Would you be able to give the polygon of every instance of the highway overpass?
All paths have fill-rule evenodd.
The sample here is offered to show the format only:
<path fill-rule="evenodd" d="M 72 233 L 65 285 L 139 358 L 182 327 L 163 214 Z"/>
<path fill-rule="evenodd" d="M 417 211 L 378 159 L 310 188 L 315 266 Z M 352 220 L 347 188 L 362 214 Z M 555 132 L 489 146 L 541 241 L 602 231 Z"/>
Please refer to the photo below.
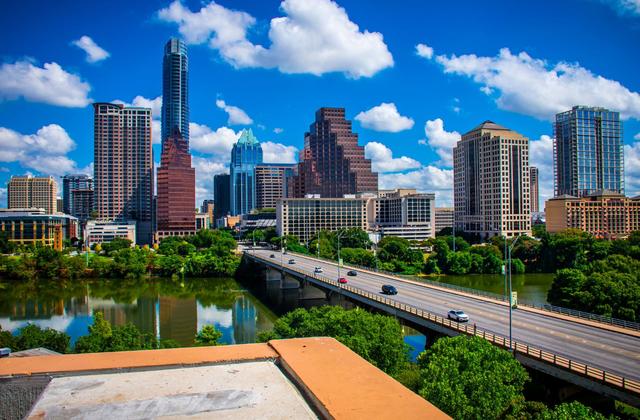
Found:
<path fill-rule="evenodd" d="M 498 300 L 441 287 L 429 285 L 389 275 L 356 268 L 357 276 L 346 276 L 349 267 L 339 268 L 335 263 L 297 254 L 282 255 L 279 251 L 267 249 L 244 250 L 245 256 L 265 266 L 271 278 L 280 278 L 281 273 L 304 282 L 308 282 L 328 291 L 340 293 L 349 298 L 442 334 L 450 335 L 467 334 L 480 336 L 501 347 L 509 348 L 508 304 Z M 596 392 L 640 407 L 640 331 L 628 329 L 538 309 L 521 307 L 513 311 L 513 347 L 516 356 L 523 364 Z M 461 324 L 447 320 L 446 313 L 452 309 L 462 309 L 470 316 L 469 323 Z M 398 289 L 398 295 L 388 296 L 381 294 L 382 284 L 392 284 Z M 337 283 L 339 269 L 340 276 L 349 279 L 347 284 Z M 323 273 L 314 273 L 314 267 L 322 267 Z M 288 264 L 289 259 L 295 259 L 295 264 Z"/>

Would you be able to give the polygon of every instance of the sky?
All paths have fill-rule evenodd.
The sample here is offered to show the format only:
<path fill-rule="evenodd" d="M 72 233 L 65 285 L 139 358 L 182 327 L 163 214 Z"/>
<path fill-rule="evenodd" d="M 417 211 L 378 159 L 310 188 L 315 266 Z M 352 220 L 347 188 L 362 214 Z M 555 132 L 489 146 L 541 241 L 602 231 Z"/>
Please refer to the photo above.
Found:
<path fill-rule="evenodd" d="M 436 206 L 452 205 L 452 148 L 460 136 L 487 119 L 517 131 L 530 139 L 530 163 L 540 168 L 541 201 L 553 195 L 553 115 L 577 105 L 601 106 L 621 112 L 624 130 L 625 190 L 630 197 L 640 192 L 640 0 L 477 1 L 461 0 L 455 2 L 324 0 L 121 1 L 95 2 L 22 0 L 2 3 L 0 33 L 4 41 L 0 47 L 0 206 L 6 205 L 6 183 L 11 175 L 52 175 L 58 177 L 68 173 L 93 173 L 93 102 L 115 101 L 154 109 L 154 161 L 159 162 L 162 57 L 164 44 L 171 37 L 180 37 L 187 43 L 189 58 L 190 143 L 197 180 L 197 202 L 212 197 L 212 176 L 227 171 L 231 148 L 243 128 L 251 128 L 262 144 L 266 162 L 295 162 L 316 110 L 322 106 L 343 107 L 379 176 L 380 188 L 406 187 L 436 193 Z"/>

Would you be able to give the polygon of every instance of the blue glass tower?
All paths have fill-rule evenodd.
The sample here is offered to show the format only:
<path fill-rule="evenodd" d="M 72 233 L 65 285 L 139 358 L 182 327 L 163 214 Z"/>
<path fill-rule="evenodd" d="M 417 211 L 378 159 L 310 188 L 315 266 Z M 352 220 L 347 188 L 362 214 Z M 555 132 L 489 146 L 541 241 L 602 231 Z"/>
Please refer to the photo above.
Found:
<path fill-rule="evenodd" d="M 262 148 L 257 139 L 253 134 L 251 128 L 243 131 L 238 141 L 233 147 L 231 154 L 230 175 L 230 194 L 231 192 L 230 209 L 231 215 L 247 214 L 256 207 L 256 191 L 255 168 L 257 164 L 263 163 L 263 153 Z"/>
<path fill-rule="evenodd" d="M 187 49 L 185 43 L 179 39 L 171 38 L 166 44 L 164 49 L 163 66 L 162 139 L 163 143 L 172 133 L 174 128 L 178 128 L 184 139 L 189 141 L 189 116 L 188 93 L 188 60 Z"/>
<path fill-rule="evenodd" d="M 624 164 L 622 134 L 622 126 L 619 113 L 598 107 L 575 106 L 570 110 L 556 115 L 554 152 L 555 156 L 555 195 L 560 196 L 565 194 L 578 197 L 589 195 L 599 190 L 608 190 L 624 194 Z"/>

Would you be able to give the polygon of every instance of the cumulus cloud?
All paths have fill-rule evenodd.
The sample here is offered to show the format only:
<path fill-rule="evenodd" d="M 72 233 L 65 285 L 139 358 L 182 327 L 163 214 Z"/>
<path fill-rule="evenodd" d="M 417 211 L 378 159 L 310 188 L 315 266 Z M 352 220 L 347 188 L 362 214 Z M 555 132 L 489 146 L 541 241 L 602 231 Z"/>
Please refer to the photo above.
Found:
<path fill-rule="evenodd" d="M 208 158 L 196 156 L 192 156 L 192 164 L 195 169 L 196 175 L 196 203 L 201 203 L 204 199 L 213 197 L 213 176 L 219 174 L 228 173 L 228 167 L 226 162 L 215 161 L 214 158 Z"/>
<path fill-rule="evenodd" d="M 609 6 L 615 10 L 618 14 L 623 15 L 640 16 L 640 0 L 600 0 L 605 4 Z"/>
<path fill-rule="evenodd" d="M 284 130 L 284 129 L 277 127 L 275 128 L 274 128 L 273 132 L 276 134 L 281 134 Z"/>
<path fill-rule="evenodd" d="M 538 168 L 539 177 L 538 181 L 539 187 L 539 200 L 540 208 L 543 209 L 545 201 L 554 196 L 554 163 L 553 138 L 547 135 L 543 135 L 537 140 L 530 140 L 529 147 L 529 157 L 530 165 Z"/>
<path fill-rule="evenodd" d="M 228 115 L 228 125 L 249 125 L 253 123 L 253 120 L 247 115 L 245 111 L 238 107 L 226 104 L 225 100 L 219 99 L 216 102 L 216 106 L 221 109 L 225 111 Z"/>
<path fill-rule="evenodd" d="M 355 118 L 364 128 L 368 128 L 376 131 L 387 132 L 398 132 L 412 128 L 414 124 L 413 119 L 400 115 L 394 103 L 383 103 L 366 111 L 360 112 Z"/>
<path fill-rule="evenodd" d="M 268 34 L 271 44 L 266 47 L 254 44 L 247 39 L 247 33 L 257 20 L 246 12 L 232 10 L 211 2 L 194 13 L 178 0 L 157 12 L 161 20 L 178 24 L 179 32 L 189 44 L 208 43 L 210 47 L 218 51 L 223 59 L 237 68 L 257 67 L 262 68 L 276 68 L 285 73 L 308 73 L 316 75 L 333 72 L 341 72 L 352 78 L 370 77 L 385 68 L 393 66 L 393 58 L 379 32 L 360 31 L 359 26 L 350 20 L 346 10 L 331 0 L 283 0 L 279 8 L 286 15 L 271 19 Z"/>
<path fill-rule="evenodd" d="M 265 163 L 296 163 L 297 159 L 298 149 L 293 146 L 289 146 L 269 141 L 261 142 L 263 153 L 263 159 Z"/>
<path fill-rule="evenodd" d="M 103 60 L 109 57 L 111 54 L 96 44 L 90 36 L 84 35 L 80 39 L 72 41 L 72 44 L 81 49 L 87 54 L 86 60 L 91 63 L 95 63 Z"/>
<path fill-rule="evenodd" d="M 640 195 L 640 141 L 636 141 L 631 144 L 624 146 L 625 181 L 625 194 L 628 196 L 635 196 Z"/>
<path fill-rule="evenodd" d="M 51 124 L 42 127 L 34 134 L 22 134 L 8 128 L 0 127 L 0 162 L 18 162 L 22 167 L 35 170 L 45 175 L 55 175 L 60 176 L 76 170 L 76 163 L 65 155 L 75 148 L 76 144 L 62 127 L 56 124 Z"/>
<path fill-rule="evenodd" d="M 453 148 L 461 138 L 461 134 L 456 131 L 449 132 L 444 130 L 444 121 L 440 118 L 433 120 L 428 120 L 425 124 L 424 130 L 427 138 L 427 142 L 436 152 L 440 156 L 442 165 L 452 166 Z"/>
<path fill-rule="evenodd" d="M 634 136 L 634 140 L 640 140 L 640 133 L 638 133 Z"/>
<path fill-rule="evenodd" d="M 7 100 L 22 98 L 30 102 L 35 102 L 67 107 L 85 107 L 92 101 L 88 96 L 90 85 L 78 76 L 67 72 L 57 62 L 45 63 L 42 68 L 28 61 L 18 61 L 12 64 L 7 62 L 0 66 L 0 99 Z"/>
<path fill-rule="evenodd" d="M 415 170 L 404 173 L 383 173 L 379 175 L 379 183 L 381 189 L 409 188 L 414 188 L 421 192 L 436 193 L 436 206 L 440 207 L 447 206 L 452 206 L 453 182 L 453 170 L 447 169 L 443 169 L 430 165 Z"/>
<path fill-rule="evenodd" d="M 395 158 L 393 156 L 392 150 L 383 144 L 378 142 L 370 142 L 365 145 L 365 157 L 372 160 L 372 170 L 378 172 L 398 172 L 418 168 L 421 166 L 420 162 L 406 156 Z"/>
<path fill-rule="evenodd" d="M 119 99 L 113 100 L 111 103 L 122 104 L 128 107 L 135 107 L 150 108 L 152 111 L 152 140 L 153 144 L 161 144 L 161 125 L 162 95 L 155 98 L 147 98 L 137 94 L 130 103 Z"/>
<path fill-rule="evenodd" d="M 420 43 L 415 46 L 416 52 L 416 54 L 422 57 L 427 59 L 431 59 L 433 56 L 434 51 L 433 48 L 425 44 Z"/>
<path fill-rule="evenodd" d="M 218 155 L 227 161 L 230 159 L 231 149 L 240 136 L 240 131 L 237 132 L 227 127 L 220 127 L 214 131 L 206 125 L 195 123 L 189 123 L 190 139 L 190 145 L 191 149 L 202 153 Z"/>
<path fill-rule="evenodd" d="M 514 55 L 508 48 L 502 48 L 496 57 L 484 57 L 473 54 L 457 56 L 440 55 L 435 58 L 444 68 L 444 72 L 469 77 L 481 86 L 481 91 L 490 96 L 494 97 L 499 108 L 548 120 L 552 119 L 556 113 L 568 110 L 576 104 L 599 106 L 620 111 L 622 117 L 640 119 L 640 94 L 631 91 L 620 83 L 595 74 L 576 63 L 560 62 L 552 66 L 544 60 L 531 57 L 525 51 Z"/>

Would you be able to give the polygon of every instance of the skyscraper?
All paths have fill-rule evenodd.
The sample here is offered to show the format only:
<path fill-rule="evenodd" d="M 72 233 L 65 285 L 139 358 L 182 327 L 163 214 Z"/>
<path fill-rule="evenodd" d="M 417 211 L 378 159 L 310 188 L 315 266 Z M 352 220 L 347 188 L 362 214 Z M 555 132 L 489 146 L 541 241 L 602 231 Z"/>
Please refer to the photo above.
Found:
<path fill-rule="evenodd" d="M 178 39 L 172 38 L 166 44 L 164 49 L 163 66 L 162 140 L 163 141 L 170 136 L 175 128 L 179 129 L 182 136 L 189 143 L 189 114 L 188 91 L 188 60 L 187 49 L 185 43 Z"/>
<path fill-rule="evenodd" d="M 245 129 L 242 133 L 238 141 L 233 147 L 231 154 L 230 175 L 230 197 L 230 209 L 231 215 L 247 214 L 256 208 L 256 196 L 255 167 L 263 162 L 263 153 L 262 148 L 257 139 L 253 134 L 251 129 Z"/>
<path fill-rule="evenodd" d="M 153 183 L 153 164 L 151 130 L 151 109 L 134 107 L 126 108 L 122 104 L 94 103 L 94 190 L 95 208 L 100 219 L 115 221 L 137 220 L 136 237 L 137 244 L 150 244 L 152 239 L 152 205 Z"/>
<path fill-rule="evenodd" d="M 157 171 L 157 228 L 156 237 L 158 241 L 167 236 L 181 236 L 195 233 L 195 170 L 191 165 L 191 156 L 189 152 L 189 145 L 176 128 L 171 136 L 165 139 L 162 144 L 161 164 Z"/>
<path fill-rule="evenodd" d="M 331 198 L 338 198 L 346 194 L 353 194 L 359 192 L 374 192 L 378 190 L 378 174 L 371 171 L 371 160 L 364 158 L 364 147 L 358 145 L 358 134 L 352 132 L 351 122 L 345 119 L 345 108 L 324 108 L 316 111 L 316 120 L 310 127 L 309 132 L 305 133 L 304 147 L 300 154 L 300 161 L 298 165 L 298 174 L 292 178 L 289 184 L 289 197 L 303 197 L 308 194 L 318 194 L 322 197 Z"/>
<path fill-rule="evenodd" d="M 52 176 L 44 177 L 35 177 L 28 175 L 26 176 L 12 176 L 7 184 L 7 207 L 11 209 L 43 208 L 47 214 L 53 214 L 57 212 L 57 184 Z"/>
<path fill-rule="evenodd" d="M 214 176 L 214 200 L 215 204 L 213 214 L 213 219 L 212 224 L 215 226 L 217 220 L 229 214 L 230 210 L 230 174 L 220 174 Z"/>
<path fill-rule="evenodd" d="M 256 208 L 275 208 L 278 200 L 287 196 L 287 186 L 288 180 L 293 174 L 295 164 L 264 163 L 256 166 L 255 170 L 256 186 Z"/>
<path fill-rule="evenodd" d="M 83 174 L 71 174 L 64 176 L 62 180 L 63 184 L 63 212 L 78 218 L 82 222 L 88 220 L 93 209 L 93 188 L 94 190 L 93 180 L 89 175 Z"/>
<path fill-rule="evenodd" d="M 608 190 L 624 194 L 624 161 L 623 152 L 622 129 L 619 113 L 598 107 L 574 106 L 571 110 L 557 114 L 554 127 L 555 135 L 554 151 L 555 157 L 555 196 L 566 195 L 578 197 L 589 195 L 599 190 Z"/>
<path fill-rule="evenodd" d="M 530 169 L 530 190 L 531 212 L 535 213 L 539 212 L 539 188 L 538 181 L 539 177 L 538 168 L 531 166 Z"/>
<path fill-rule="evenodd" d="M 511 237 L 531 233 L 530 195 L 528 139 L 516 132 L 489 121 L 486 121 L 464 135 L 454 148 L 453 154 L 454 162 L 454 197 L 456 230 L 476 234 L 484 239 L 494 236 L 503 236 Z"/>

